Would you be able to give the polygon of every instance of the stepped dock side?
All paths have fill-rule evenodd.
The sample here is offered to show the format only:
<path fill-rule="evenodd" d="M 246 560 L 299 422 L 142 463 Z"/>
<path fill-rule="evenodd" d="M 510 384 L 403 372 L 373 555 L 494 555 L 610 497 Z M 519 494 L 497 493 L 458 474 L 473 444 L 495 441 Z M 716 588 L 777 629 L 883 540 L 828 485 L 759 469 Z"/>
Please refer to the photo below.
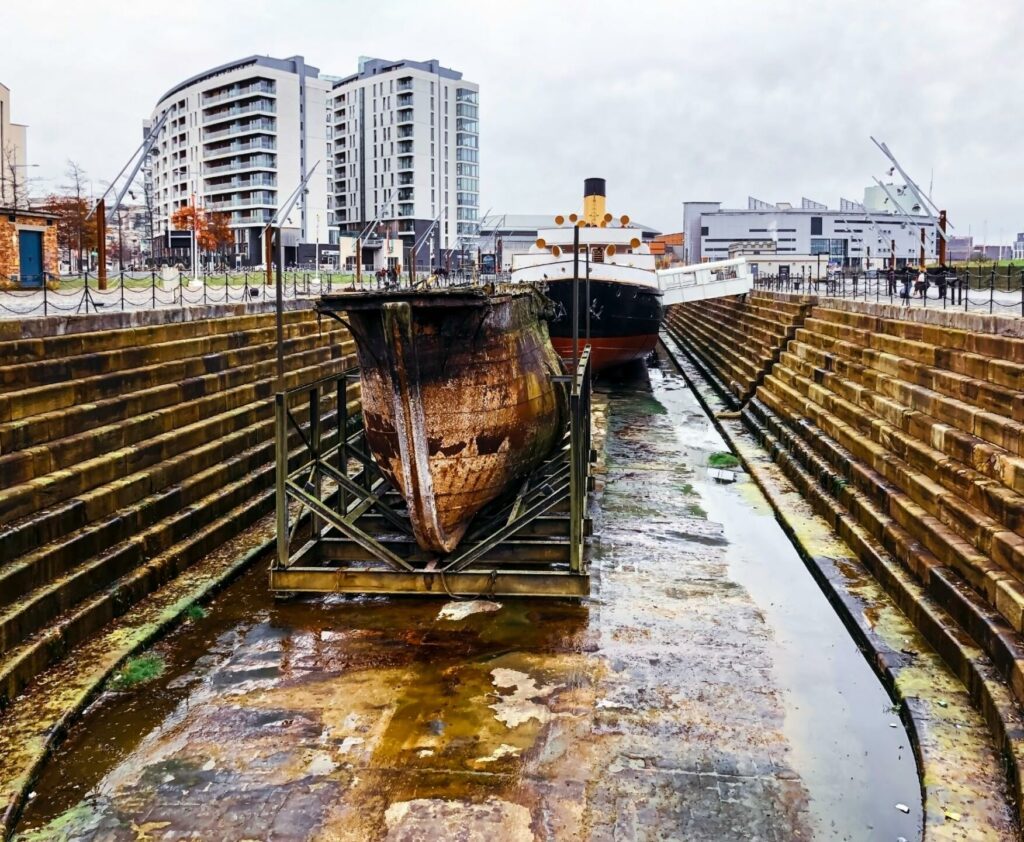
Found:
<path fill-rule="evenodd" d="M 1020 725 L 1024 688 L 1024 320 L 801 296 L 758 293 L 739 299 L 671 307 L 666 328 L 718 389 L 728 391 L 747 426 L 801 491 L 856 553 L 964 682 L 1008 760 L 1012 782 L 1019 798 L 1024 770 Z M 894 563 L 920 587 L 909 589 L 890 574 Z M 926 598 L 939 607 L 943 620 L 923 602 Z"/>

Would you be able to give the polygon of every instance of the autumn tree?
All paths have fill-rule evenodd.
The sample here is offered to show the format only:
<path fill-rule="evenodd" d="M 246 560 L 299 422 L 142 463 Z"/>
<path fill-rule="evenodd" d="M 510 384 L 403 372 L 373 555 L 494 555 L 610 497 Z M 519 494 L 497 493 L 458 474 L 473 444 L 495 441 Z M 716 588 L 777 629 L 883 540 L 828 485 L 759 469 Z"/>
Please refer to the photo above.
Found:
<path fill-rule="evenodd" d="M 233 232 L 230 226 L 230 215 L 220 212 L 207 212 L 191 204 L 174 210 L 171 220 L 176 229 L 181 230 L 194 231 L 200 252 L 215 252 L 234 242 Z"/>
<path fill-rule="evenodd" d="M 67 253 L 69 261 L 72 254 L 77 250 L 79 254 L 80 269 L 82 249 L 91 250 L 97 246 L 97 220 L 95 214 L 89 217 L 90 207 L 86 199 L 70 195 L 62 195 L 52 194 L 43 201 L 43 209 L 56 215 L 57 237 L 59 250 Z"/>
<path fill-rule="evenodd" d="M 234 233 L 230 226 L 230 215 L 223 212 L 213 212 L 207 216 L 207 232 L 214 245 L 213 249 L 218 252 L 223 260 L 223 252 L 226 247 L 234 244 Z"/>

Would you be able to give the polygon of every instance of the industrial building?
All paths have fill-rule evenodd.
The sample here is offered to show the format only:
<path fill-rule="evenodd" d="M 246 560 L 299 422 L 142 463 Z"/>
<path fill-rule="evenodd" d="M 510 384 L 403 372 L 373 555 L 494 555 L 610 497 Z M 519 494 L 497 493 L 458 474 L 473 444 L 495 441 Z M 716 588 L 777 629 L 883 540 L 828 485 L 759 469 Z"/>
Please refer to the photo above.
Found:
<path fill-rule="evenodd" d="M 153 198 L 156 258 L 166 257 L 172 245 L 173 211 L 194 203 L 206 210 L 230 213 L 230 226 L 235 231 L 234 262 L 242 266 L 263 263 L 263 230 L 277 209 L 316 163 L 320 163 L 305 196 L 282 226 L 287 262 L 294 261 L 298 242 L 329 242 L 332 207 L 332 174 L 330 169 L 329 94 L 333 82 L 300 56 L 278 59 L 265 56 L 251 56 L 196 74 L 173 87 L 160 98 L 146 126 L 152 126 L 165 111 L 169 114 L 150 156 L 147 177 Z"/>
<path fill-rule="evenodd" d="M 731 247 L 738 243 L 772 241 L 777 255 L 821 255 L 830 265 L 851 268 L 877 268 L 894 256 L 897 265 L 918 262 L 923 245 L 926 260 L 934 260 L 937 254 L 937 220 L 914 202 L 908 189 L 894 185 L 867 188 L 862 203 L 840 198 L 838 210 L 805 198 L 798 207 L 786 202 L 773 204 L 750 197 L 745 209 L 723 208 L 721 202 L 684 202 L 684 225 L 687 263 L 702 262 L 727 258 Z"/>
<path fill-rule="evenodd" d="M 333 141 L 334 220 L 339 229 L 372 235 L 363 245 L 363 264 L 375 264 L 373 251 L 391 239 L 400 239 L 408 261 L 415 245 L 417 267 L 457 266 L 475 257 L 479 227 L 479 85 L 465 80 L 460 72 L 441 66 L 437 60 L 420 61 L 362 58 L 357 73 L 336 82 L 331 93 Z"/>

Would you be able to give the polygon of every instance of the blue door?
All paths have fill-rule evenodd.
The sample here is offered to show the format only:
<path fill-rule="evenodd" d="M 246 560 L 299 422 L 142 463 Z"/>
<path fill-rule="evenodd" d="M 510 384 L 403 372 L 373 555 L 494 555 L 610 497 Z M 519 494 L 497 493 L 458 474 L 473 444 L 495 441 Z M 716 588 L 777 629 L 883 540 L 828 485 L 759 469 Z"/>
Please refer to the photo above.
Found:
<path fill-rule="evenodd" d="M 20 278 L 21 285 L 25 287 L 42 287 L 44 278 L 43 273 L 42 232 L 37 231 L 21 230 L 19 234 Z"/>

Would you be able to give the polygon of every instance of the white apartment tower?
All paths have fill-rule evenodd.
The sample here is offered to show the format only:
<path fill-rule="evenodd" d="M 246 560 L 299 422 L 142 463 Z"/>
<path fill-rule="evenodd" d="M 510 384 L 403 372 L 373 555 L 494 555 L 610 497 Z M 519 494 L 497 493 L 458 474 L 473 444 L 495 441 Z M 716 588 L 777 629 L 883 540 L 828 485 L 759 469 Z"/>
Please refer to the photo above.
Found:
<path fill-rule="evenodd" d="M 0 206 L 27 206 L 27 173 L 23 170 L 26 166 L 26 126 L 11 121 L 10 89 L 0 82 Z"/>
<path fill-rule="evenodd" d="M 335 83 L 332 94 L 334 221 L 340 230 L 357 236 L 367 231 L 362 259 L 365 266 L 374 263 L 372 250 L 386 237 L 400 237 L 403 243 L 403 266 L 410 260 L 412 245 L 417 244 L 415 262 L 421 268 L 440 265 L 455 266 L 474 258 L 479 228 L 479 154 L 478 85 L 464 80 L 461 73 L 441 66 L 437 60 L 420 61 L 362 58 L 357 73 Z"/>
<path fill-rule="evenodd" d="M 304 200 L 299 202 L 282 228 L 287 261 L 294 261 L 297 242 L 328 242 L 333 200 L 329 117 L 332 80 L 321 76 L 319 69 L 306 64 L 302 56 L 279 59 L 263 56 L 252 56 L 211 69 L 185 80 L 163 95 L 146 124 L 147 130 L 166 110 L 168 117 L 150 157 L 149 170 L 154 207 L 155 250 L 158 259 L 173 247 L 171 216 L 175 210 L 194 201 L 208 211 L 228 212 L 235 235 L 234 261 L 242 265 L 263 263 L 263 228 L 316 162 L 320 162 Z"/>

